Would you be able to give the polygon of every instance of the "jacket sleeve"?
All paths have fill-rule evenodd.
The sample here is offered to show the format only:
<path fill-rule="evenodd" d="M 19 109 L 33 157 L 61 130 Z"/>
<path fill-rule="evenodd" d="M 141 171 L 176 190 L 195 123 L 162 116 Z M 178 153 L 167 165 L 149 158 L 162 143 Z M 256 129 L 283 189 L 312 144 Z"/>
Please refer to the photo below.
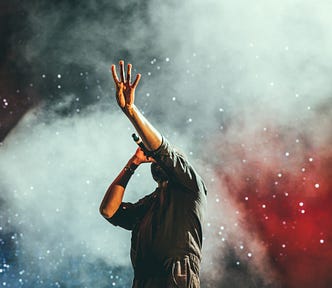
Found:
<path fill-rule="evenodd" d="M 202 190 L 206 190 L 205 186 L 201 178 L 189 162 L 186 157 L 180 153 L 163 137 L 161 146 L 156 150 L 154 152 L 154 157 L 158 164 L 163 168 L 170 178 L 175 180 L 182 185 L 188 189 L 194 191 Z M 203 192 L 206 193 L 206 191 Z"/>
<path fill-rule="evenodd" d="M 152 198 L 152 194 L 146 196 L 135 203 L 123 202 L 122 202 L 120 206 L 114 215 L 110 218 L 104 218 L 108 221 L 115 226 L 119 226 L 127 230 L 133 230 L 134 227 L 137 222 L 140 221 L 143 216 L 148 208 L 150 207 Z"/>

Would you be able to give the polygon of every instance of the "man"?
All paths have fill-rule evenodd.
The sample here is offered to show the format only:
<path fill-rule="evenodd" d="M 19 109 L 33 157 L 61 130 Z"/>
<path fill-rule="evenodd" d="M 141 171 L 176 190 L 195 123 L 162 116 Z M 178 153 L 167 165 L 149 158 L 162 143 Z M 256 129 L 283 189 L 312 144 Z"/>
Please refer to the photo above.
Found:
<path fill-rule="evenodd" d="M 183 155 L 176 151 L 170 144 L 148 121 L 140 112 L 134 103 L 135 91 L 141 76 L 137 75 L 135 81 L 131 84 L 131 63 L 127 67 L 127 72 L 125 77 L 124 61 L 120 61 L 120 79 L 119 81 L 114 64 L 111 69 L 116 88 L 116 98 L 119 106 L 134 126 L 149 153 L 144 154 L 142 149 L 138 148 L 134 154 L 107 190 L 100 207 L 100 213 L 112 224 L 132 231 L 131 248 L 131 259 L 134 270 L 133 288 L 200 287 L 199 280 L 199 270 L 201 257 L 202 237 L 202 223 L 207 193 L 206 188 L 201 178 Z M 158 186 L 154 192 L 140 200 L 136 204 L 122 202 L 127 183 L 139 165 L 150 161 L 152 175 Z"/>

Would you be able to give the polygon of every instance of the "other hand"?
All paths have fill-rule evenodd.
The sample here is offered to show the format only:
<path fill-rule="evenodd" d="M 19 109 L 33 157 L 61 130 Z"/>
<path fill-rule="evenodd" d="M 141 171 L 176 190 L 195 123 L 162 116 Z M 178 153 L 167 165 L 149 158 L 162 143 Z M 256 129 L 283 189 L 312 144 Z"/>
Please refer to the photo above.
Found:
<path fill-rule="evenodd" d="M 146 156 L 141 148 L 139 146 L 136 151 L 131 160 L 133 161 L 131 162 L 137 165 L 141 165 L 139 164 L 144 163 L 157 162 L 154 159 L 154 158 Z"/>

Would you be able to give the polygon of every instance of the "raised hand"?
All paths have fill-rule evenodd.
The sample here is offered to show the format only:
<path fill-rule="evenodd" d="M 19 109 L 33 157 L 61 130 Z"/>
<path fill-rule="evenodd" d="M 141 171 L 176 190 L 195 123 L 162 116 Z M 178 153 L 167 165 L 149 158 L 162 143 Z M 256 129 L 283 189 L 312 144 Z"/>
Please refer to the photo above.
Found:
<path fill-rule="evenodd" d="M 139 110 L 134 103 L 135 99 L 135 90 L 142 76 L 138 73 L 133 83 L 131 83 L 131 73 L 132 65 L 128 63 L 127 68 L 126 74 L 125 76 L 124 62 L 123 60 L 119 61 L 120 75 L 120 80 L 118 78 L 115 65 L 111 65 L 111 69 L 116 88 L 116 96 L 117 102 L 120 107 L 125 114 L 131 122 L 148 150 L 153 151 L 159 148 L 162 142 L 162 137 L 160 133 L 154 128 L 146 118 Z"/>
<path fill-rule="evenodd" d="M 123 60 L 119 61 L 120 73 L 120 81 L 117 75 L 116 68 L 115 64 L 111 66 L 112 75 L 115 83 L 116 89 L 116 96 L 117 102 L 121 109 L 126 110 L 128 110 L 133 107 L 135 98 L 135 90 L 138 84 L 141 77 L 141 74 L 137 74 L 137 75 L 133 83 L 131 83 L 131 73 L 132 65 L 130 64 L 127 65 L 127 73 L 125 78 L 124 63 L 124 62 Z"/>

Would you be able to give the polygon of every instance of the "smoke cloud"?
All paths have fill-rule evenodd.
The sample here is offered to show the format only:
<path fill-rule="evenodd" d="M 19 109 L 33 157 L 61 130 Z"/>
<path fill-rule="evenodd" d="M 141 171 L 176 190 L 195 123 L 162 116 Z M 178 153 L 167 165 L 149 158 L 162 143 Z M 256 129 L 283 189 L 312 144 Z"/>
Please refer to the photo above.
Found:
<path fill-rule="evenodd" d="M 30 38 L 21 49 L 20 62 L 31 64 L 31 81 L 39 90 L 40 105 L 27 113 L 2 144 L 0 165 L 2 198 L 7 208 L 1 218 L 2 238 L 17 254 L 12 261 L 17 266 L 0 268 L 19 276 L 16 280 L 3 276 L 8 283 L 19 281 L 35 287 L 64 287 L 68 286 L 107 287 L 112 283 L 119 287 L 129 287 L 132 277 L 129 259 L 130 234 L 110 225 L 98 215 L 98 207 L 106 189 L 136 148 L 130 138 L 133 128 L 116 106 L 109 65 L 122 59 L 133 64 L 135 69 L 143 75 L 136 96 L 137 105 L 151 121 L 168 139 L 186 152 L 206 181 L 209 192 L 209 207 L 204 227 L 205 235 L 202 269 L 202 287 L 299 287 L 326 286 L 331 280 L 323 266 L 330 267 L 332 257 L 328 251 L 331 234 L 327 229 L 331 214 L 323 203 L 331 203 L 328 193 L 331 187 L 331 134 L 332 106 L 330 77 L 331 71 L 332 30 L 329 24 L 331 4 L 325 1 L 290 2 L 256 1 L 255 5 L 245 1 L 187 1 L 183 2 L 152 0 L 143 4 L 138 1 L 111 3 L 104 1 L 69 4 L 64 1 L 44 4 L 34 1 L 24 6 Z M 134 201 L 153 190 L 154 184 L 147 167 L 142 167 L 129 185 L 125 200 Z M 308 275 L 308 267 L 313 265 L 322 280 L 318 283 Z M 319 259 L 320 265 L 311 259 Z"/>

